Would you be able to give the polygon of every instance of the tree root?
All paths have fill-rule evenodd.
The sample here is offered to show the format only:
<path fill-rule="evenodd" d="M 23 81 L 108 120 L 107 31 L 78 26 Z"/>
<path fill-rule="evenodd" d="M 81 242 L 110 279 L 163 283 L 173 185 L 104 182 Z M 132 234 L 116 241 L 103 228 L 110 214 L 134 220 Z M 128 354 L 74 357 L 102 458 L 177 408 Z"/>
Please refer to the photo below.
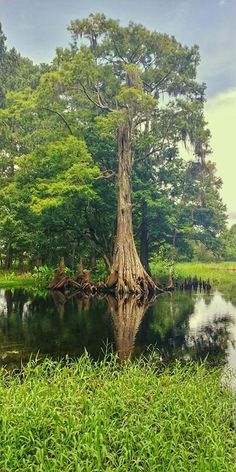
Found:
<path fill-rule="evenodd" d="M 164 292 L 164 289 L 151 278 L 149 274 L 147 274 L 143 268 L 138 277 L 128 271 L 125 278 L 124 274 L 117 271 L 113 271 L 106 282 L 99 282 L 95 284 L 92 282 L 89 271 L 85 271 L 76 274 L 75 278 L 71 278 L 65 274 L 64 268 L 60 267 L 59 268 L 52 282 L 48 285 L 48 289 L 53 290 L 72 290 L 74 289 L 82 292 L 95 294 L 102 293 L 109 293 L 121 296 L 136 295 L 149 297 Z"/>

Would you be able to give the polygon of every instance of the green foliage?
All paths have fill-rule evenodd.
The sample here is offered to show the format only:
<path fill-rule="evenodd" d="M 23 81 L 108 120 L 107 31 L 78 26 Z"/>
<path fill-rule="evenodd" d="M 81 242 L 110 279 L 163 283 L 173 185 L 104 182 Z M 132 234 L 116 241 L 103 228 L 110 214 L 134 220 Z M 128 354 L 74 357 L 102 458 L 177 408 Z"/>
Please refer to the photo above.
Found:
<path fill-rule="evenodd" d="M 0 108 L 4 108 L 6 103 L 6 95 L 9 90 L 20 90 L 27 87 L 34 89 L 38 86 L 41 74 L 51 67 L 41 63 L 41 66 L 34 65 L 30 59 L 22 57 L 14 48 L 8 50 L 6 46 L 6 37 L 3 33 L 1 23 L 0 24 Z"/>
<path fill-rule="evenodd" d="M 74 136 L 70 136 L 62 141 L 58 141 L 50 144 L 44 147 L 37 148 L 33 153 L 23 157 L 20 163 L 20 169 L 16 175 L 16 181 L 18 186 L 23 189 L 27 188 L 30 192 L 32 196 L 32 208 L 36 213 L 40 213 L 49 207 L 57 207 L 66 203 L 68 199 L 78 198 L 84 201 L 92 198 L 96 195 L 92 187 L 93 179 L 99 175 L 99 168 L 93 165 L 92 159 L 87 150 L 85 143 L 78 140 Z"/>
<path fill-rule="evenodd" d="M 35 283 L 37 287 L 38 288 L 45 288 L 53 278 L 55 270 L 51 268 L 50 269 L 47 265 L 43 265 L 45 266 L 34 267 L 32 273 Z"/>
<path fill-rule="evenodd" d="M 171 245 L 167 243 L 165 243 L 160 246 L 160 249 L 158 253 L 154 255 L 151 259 L 150 265 L 152 273 L 156 275 L 161 282 L 166 282 L 168 277 L 169 273 L 175 274 L 175 265 L 177 258 L 177 252 L 175 248 Z"/>
<path fill-rule="evenodd" d="M 235 257 L 231 249 L 233 238 L 226 230 L 226 209 L 220 198 L 221 179 L 217 178 L 214 165 L 208 160 L 210 133 L 206 126 L 203 110 L 205 85 L 196 82 L 196 72 L 200 58 L 198 48 L 182 46 L 174 37 L 151 31 L 132 22 L 126 28 L 101 14 L 96 14 L 82 20 L 74 20 L 69 27 L 74 42 L 68 49 L 57 49 L 52 65 L 35 66 L 27 59 L 22 57 L 14 50 L 7 50 L 5 36 L 0 27 L 0 239 L 1 265 L 7 269 L 18 266 L 21 270 L 34 267 L 37 257 L 49 266 L 56 266 L 61 255 L 67 257 L 67 265 L 74 270 L 79 257 L 87 263 L 94 255 L 100 262 L 103 258 L 107 269 L 111 263 L 116 229 L 117 159 L 117 127 L 122 123 L 132 123 L 133 170 L 132 174 L 134 231 L 141 256 L 143 252 L 142 235 L 146 226 L 146 257 L 152 260 L 166 248 L 164 260 L 192 259 L 197 247 L 203 247 L 220 257 Z M 180 142 L 193 149 L 194 159 L 186 162 L 179 157 Z"/>
<path fill-rule="evenodd" d="M 219 258 L 212 250 L 208 249 L 206 245 L 203 243 L 199 241 L 193 246 L 194 256 L 194 260 L 202 262 L 210 262 L 219 260 Z"/>
<path fill-rule="evenodd" d="M 104 283 L 107 279 L 108 275 L 109 275 L 105 265 L 104 260 L 100 259 L 99 259 L 96 261 L 96 265 L 92 272 L 92 280 L 95 282 L 104 281 Z"/>
<path fill-rule="evenodd" d="M 235 224 L 231 226 L 231 228 L 225 230 L 221 237 L 221 257 L 225 258 L 227 260 L 236 260 L 236 224 Z"/>
<path fill-rule="evenodd" d="M 9 272 L 3 271 L 5 272 L 0 272 L 0 287 L 3 288 L 15 288 L 32 287 L 34 284 L 34 278 L 32 273 L 26 272 L 23 274 L 17 274 L 14 272 Z"/>
<path fill-rule="evenodd" d="M 178 363 L 160 374 L 151 362 L 147 363 L 141 361 L 120 366 L 116 358 L 94 364 L 85 356 L 72 363 L 68 361 L 64 364 L 46 360 L 40 366 L 33 361 L 19 374 L 11 374 L 1 371 L 0 397 L 1 398 L 0 467 L 8 471 L 23 470 L 62 471 L 83 470 L 135 471 L 140 470 L 177 470 L 203 472 L 229 472 L 235 470 L 235 451 L 234 396 L 230 389 L 222 385 L 221 372 L 217 370 L 207 371 L 203 366 L 191 365 L 183 369 Z"/>

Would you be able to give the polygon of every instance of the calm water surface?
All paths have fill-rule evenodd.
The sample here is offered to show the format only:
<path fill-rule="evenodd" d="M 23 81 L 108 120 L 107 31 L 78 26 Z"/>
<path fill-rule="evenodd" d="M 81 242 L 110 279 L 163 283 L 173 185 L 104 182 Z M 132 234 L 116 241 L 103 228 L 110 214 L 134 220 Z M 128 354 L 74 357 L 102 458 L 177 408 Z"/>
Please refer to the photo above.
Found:
<path fill-rule="evenodd" d="M 74 296 L 69 298 L 58 292 L 37 294 L 32 291 L 19 289 L 9 290 L 0 290 L 0 364 L 12 368 L 28 360 L 31 354 L 49 355 L 55 358 L 63 357 L 67 354 L 73 357 L 82 355 L 86 349 L 93 359 L 102 358 L 107 348 L 117 350 L 121 358 L 126 358 L 131 352 L 134 357 L 154 349 L 158 351 L 162 359 L 167 362 L 175 358 L 197 360 L 207 358 L 214 365 L 229 365 L 236 368 L 236 295 L 214 291 L 210 294 L 202 293 L 175 292 L 172 296 L 168 294 L 161 295 L 150 307 L 137 306 L 134 300 L 119 303 L 110 297 L 102 299 Z"/>

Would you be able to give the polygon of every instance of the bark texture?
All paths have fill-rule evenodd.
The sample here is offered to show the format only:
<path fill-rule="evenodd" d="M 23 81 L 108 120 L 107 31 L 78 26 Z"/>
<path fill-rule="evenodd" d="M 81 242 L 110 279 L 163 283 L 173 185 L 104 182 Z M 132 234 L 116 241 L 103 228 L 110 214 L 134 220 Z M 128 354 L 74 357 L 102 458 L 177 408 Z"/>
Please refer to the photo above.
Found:
<path fill-rule="evenodd" d="M 117 230 L 116 241 L 114 251 L 111 275 L 113 274 L 117 277 L 116 289 L 117 293 L 124 295 L 130 293 L 154 293 L 157 289 L 155 284 L 143 267 L 136 249 L 133 232 L 132 217 L 131 188 L 132 156 L 131 148 L 132 128 L 130 124 L 121 124 L 118 129 L 118 159 L 119 163 L 118 182 L 118 199 Z"/>
<path fill-rule="evenodd" d="M 140 230 L 140 258 L 143 265 L 147 273 L 150 274 L 149 259 L 149 254 L 148 235 L 148 231 L 147 210 L 147 203 L 144 201 L 142 205 L 142 218 Z"/>

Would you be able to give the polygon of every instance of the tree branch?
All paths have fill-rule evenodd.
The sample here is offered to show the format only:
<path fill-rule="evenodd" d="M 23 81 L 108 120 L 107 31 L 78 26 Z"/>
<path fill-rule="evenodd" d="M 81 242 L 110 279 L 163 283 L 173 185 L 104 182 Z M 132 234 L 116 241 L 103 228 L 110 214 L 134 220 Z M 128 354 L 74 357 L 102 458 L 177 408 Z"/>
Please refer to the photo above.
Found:
<path fill-rule="evenodd" d="M 112 38 L 112 42 L 117 55 L 125 64 L 128 64 L 128 61 L 124 59 L 122 55 L 120 53 L 117 46 L 115 41 L 114 38 Z"/>
<path fill-rule="evenodd" d="M 103 174 L 99 176 L 94 178 L 94 180 L 99 180 L 105 178 L 105 179 L 109 179 L 113 177 L 117 177 L 117 174 L 116 173 L 112 171 L 110 172 L 106 170 L 102 173 Z"/>
<path fill-rule="evenodd" d="M 57 111 L 46 107 L 42 107 L 41 110 L 45 110 L 55 114 L 59 116 L 66 126 L 69 131 L 69 132 L 72 136 L 74 134 L 69 124 L 62 114 Z"/>
<path fill-rule="evenodd" d="M 111 112 L 114 110 L 109 107 L 105 105 L 102 105 L 102 103 L 97 103 L 90 95 L 87 91 L 84 85 L 79 80 L 79 83 L 81 86 L 84 93 L 88 100 L 92 103 L 98 108 Z"/>
<path fill-rule="evenodd" d="M 178 115 L 178 111 L 171 116 L 166 128 L 160 144 L 159 147 L 150 149 L 142 156 L 138 159 L 135 160 L 136 163 L 142 162 L 144 160 L 148 157 L 153 154 L 162 152 L 162 151 L 164 147 L 165 141 L 168 135 L 169 131 L 170 128 L 173 121 L 173 118 Z"/>
<path fill-rule="evenodd" d="M 143 81 L 144 85 L 145 85 L 150 88 L 151 93 L 160 86 L 173 71 L 173 69 L 169 70 L 164 76 L 163 78 L 158 81 L 158 82 L 153 85 L 146 83 L 148 82 Z"/>

